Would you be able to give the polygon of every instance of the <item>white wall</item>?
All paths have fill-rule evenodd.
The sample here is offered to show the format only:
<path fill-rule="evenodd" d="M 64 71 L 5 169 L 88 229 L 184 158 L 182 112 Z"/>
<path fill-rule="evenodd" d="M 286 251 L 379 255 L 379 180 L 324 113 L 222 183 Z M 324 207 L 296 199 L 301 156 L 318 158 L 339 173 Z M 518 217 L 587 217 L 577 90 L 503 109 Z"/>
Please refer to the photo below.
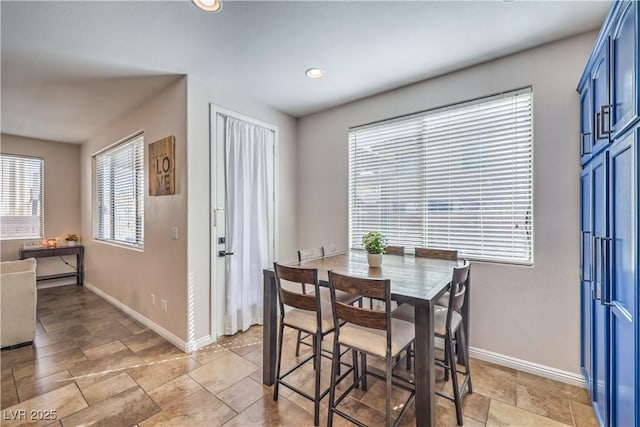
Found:
<path fill-rule="evenodd" d="M 44 191 L 43 195 L 44 233 L 45 238 L 58 238 L 58 246 L 66 246 L 65 238 L 67 234 L 80 234 L 80 145 L 21 137 L 12 135 L 1 134 L 1 153 L 38 157 L 43 158 L 44 162 Z M 37 269 L 37 275 L 44 275 L 74 272 L 72 268 L 66 265 L 58 257 L 38 258 Z M 19 250 L 22 246 L 24 240 L 3 240 L 1 244 L 1 260 L 16 260 L 19 256 Z M 42 282 L 38 284 L 38 288 L 54 285 L 75 284 L 75 278 L 62 279 Z M 76 264 L 76 256 L 64 257 L 72 266 Z"/>
<path fill-rule="evenodd" d="M 296 119 L 285 114 L 247 99 L 239 97 L 209 83 L 200 81 L 189 75 L 188 82 L 188 151 L 187 156 L 189 192 L 188 203 L 188 256 L 187 267 L 190 292 L 189 327 L 190 340 L 204 340 L 212 333 L 210 321 L 211 298 L 210 279 L 210 263 L 211 202 L 210 173 L 215 173 L 210 167 L 210 103 L 252 118 L 278 126 L 279 134 L 277 159 L 279 163 L 277 195 L 279 206 L 279 215 L 276 219 L 280 232 L 277 238 L 278 261 L 295 260 L 298 244 L 296 206 L 297 187 L 296 182 Z"/>
<path fill-rule="evenodd" d="M 86 281 L 97 288 L 171 333 L 181 340 L 187 341 L 187 274 L 186 237 L 187 217 L 186 124 L 186 77 L 179 79 L 135 109 L 127 112 L 114 121 L 83 145 L 81 158 L 82 172 L 81 200 L 82 234 L 86 250 Z M 148 159 L 148 144 L 171 135 L 175 135 L 175 152 L 176 190 L 175 195 L 157 196 L 148 196 L 148 179 L 145 183 L 145 234 L 144 251 L 138 251 L 97 241 L 92 239 L 93 209 L 93 173 L 92 156 L 107 147 L 139 131 L 144 130 L 145 159 Z M 171 240 L 171 229 L 174 225 L 179 228 L 180 240 Z M 160 299 L 168 300 L 168 310 L 164 313 L 160 308 Z M 152 306 L 151 297 L 152 292 L 156 298 L 156 305 Z"/>
<path fill-rule="evenodd" d="M 339 249 L 346 249 L 348 240 L 348 152 L 347 135 L 349 127 L 446 105 L 527 86 L 534 86 L 534 267 L 474 262 L 472 269 L 471 326 L 471 346 L 574 373 L 579 373 L 579 184 L 578 135 L 579 100 L 575 89 L 597 34 L 593 32 L 557 42 L 309 116 L 299 120 L 298 140 L 298 190 L 299 246 L 306 248 L 334 242 Z"/>

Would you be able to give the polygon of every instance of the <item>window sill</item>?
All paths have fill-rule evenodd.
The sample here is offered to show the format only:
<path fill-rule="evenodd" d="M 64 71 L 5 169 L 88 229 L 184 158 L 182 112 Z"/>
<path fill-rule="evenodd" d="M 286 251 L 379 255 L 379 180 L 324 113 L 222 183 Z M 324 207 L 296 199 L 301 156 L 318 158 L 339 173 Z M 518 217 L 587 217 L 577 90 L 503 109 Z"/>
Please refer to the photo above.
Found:
<path fill-rule="evenodd" d="M 124 249 L 130 250 L 136 252 L 144 252 L 144 247 L 139 247 L 137 246 L 124 243 L 112 241 L 97 239 L 94 238 L 93 241 L 97 243 Z"/>

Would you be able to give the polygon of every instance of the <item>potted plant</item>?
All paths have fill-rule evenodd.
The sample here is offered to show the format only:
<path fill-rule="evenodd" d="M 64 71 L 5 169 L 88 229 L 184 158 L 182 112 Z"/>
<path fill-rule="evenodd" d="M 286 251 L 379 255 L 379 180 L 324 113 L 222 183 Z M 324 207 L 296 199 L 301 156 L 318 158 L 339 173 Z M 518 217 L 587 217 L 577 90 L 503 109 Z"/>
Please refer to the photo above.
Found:
<path fill-rule="evenodd" d="M 78 235 L 74 234 L 68 234 L 65 239 L 67 241 L 67 245 L 70 246 L 76 246 L 78 243 L 79 239 Z"/>
<path fill-rule="evenodd" d="M 367 256 L 368 262 L 370 267 L 380 267 L 382 263 L 382 255 L 386 246 L 387 241 L 385 236 L 378 231 L 372 231 L 365 234 L 362 239 L 363 246 L 368 253 Z"/>

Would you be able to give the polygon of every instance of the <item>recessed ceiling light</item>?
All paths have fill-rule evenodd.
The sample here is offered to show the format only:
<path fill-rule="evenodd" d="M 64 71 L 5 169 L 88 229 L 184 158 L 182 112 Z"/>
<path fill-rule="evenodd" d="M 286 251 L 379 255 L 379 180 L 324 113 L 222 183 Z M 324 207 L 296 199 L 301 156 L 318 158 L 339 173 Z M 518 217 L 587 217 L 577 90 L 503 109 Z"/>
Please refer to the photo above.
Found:
<path fill-rule="evenodd" d="M 210 12 L 217 12 L 221 10 L 222 8 L 222 4 L 221 0 L 192 0 L 193 3 L 198 7 L 203 10 Z"/>
<path fill-rule="evenodd" d="M 317 79 L 321 78 L 325 75 L 325 71 L 321 69 L 317 68 L 310 68 L 305 71 L 306 76 L 312 79 Z"/>

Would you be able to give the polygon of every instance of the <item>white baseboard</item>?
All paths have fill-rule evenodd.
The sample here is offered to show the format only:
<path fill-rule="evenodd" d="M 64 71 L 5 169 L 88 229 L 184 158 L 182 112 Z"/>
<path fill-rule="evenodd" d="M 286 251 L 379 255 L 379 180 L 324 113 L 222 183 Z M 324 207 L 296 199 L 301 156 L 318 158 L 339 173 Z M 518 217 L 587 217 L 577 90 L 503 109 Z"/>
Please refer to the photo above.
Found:
<path fill-rule="evenodd" d="M 213 343 L 217 341 L 210 336 L 212 335 L 208 335 L 195 340 L 192 340 L 187 346 L 187 352 L 192 352 L 198 349 Z"/>
<path fill-rule="evenodd" d="M 197 340 L 191 343 L 187 343 L 174 334 L 121 302 L 93 285 L 85 280 L 84 284 L 86 288 L 116 307 L 161 336 L 184 352 L 189 352 L 199 348 L 193 345 L 201 340 Z M 209 336 L 203 338 L 209 338 Z"/>
<path fill-rule="evenodd" d="M 470 357 L 480 360 L 532 374 L 553 380 L 583 388 L 586 388 L 587 386 L 582 375 L 558 369 L 537 363 L 516 358 L 487 350 L 481 349 L 474 347 L 469 348 Z M 435 344 L 437 348 L 444 348 L 444 340 L 436 338 Z"/>

